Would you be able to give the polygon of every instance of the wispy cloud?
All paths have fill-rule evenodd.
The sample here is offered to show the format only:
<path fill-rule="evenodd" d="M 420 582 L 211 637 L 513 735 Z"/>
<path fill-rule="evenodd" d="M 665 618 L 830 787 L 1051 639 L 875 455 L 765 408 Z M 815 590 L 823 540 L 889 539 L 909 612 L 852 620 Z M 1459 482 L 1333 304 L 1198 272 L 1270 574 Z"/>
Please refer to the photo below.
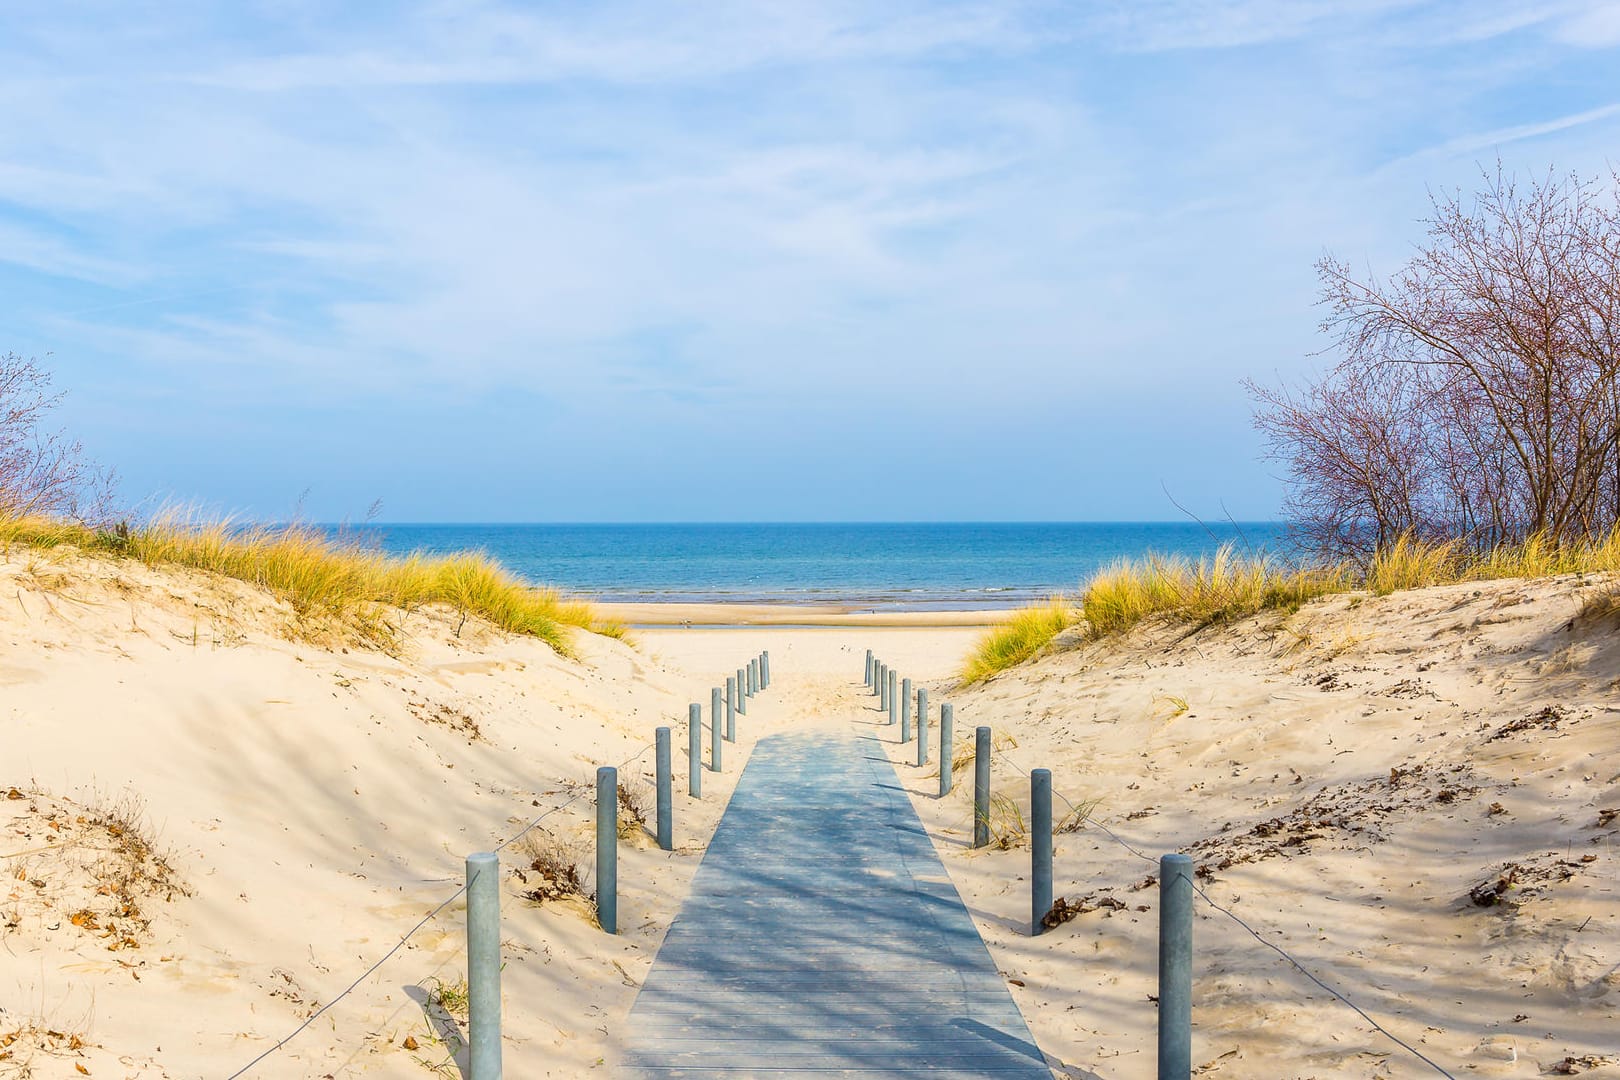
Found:
<path fill-rule="evenodd" d="M 1393 162 L 1391 166 L 1403 168 L 1424 159 L 1468 158 L 1487 150 L 1500 150 L 1514 143 L 1541 138 L 1620 117 L 1620 101 L 1572 114 L 1480 132 L 1475 132 L 1449 139 Z"/>
<path fill-rule="evenodd" d="M 511 487 L 537 443 L 612 442 L 690 473 L 690 498 L 720 460 L 778 460 L 808 502 L 780 516 L 860 516 L 878 511 L 839 501 L 853 460 L 912 462 L 914 501 L 959 497 L 928 469 L 948 424 L 958 461 L 997 454 L 997 430 L 1018 423 L 1085 496 L 1047 516 L 1153 516 L 1147 500 L 1192 464 L 1232 478 L 1235 503 L 1263 516 L 1276 493 L 1254 459 L 1236 378 L 1294 364 L 1315 344 L 1310 262 L 1325 246 L 1372 259 L 1405 252 L 1428 185 L 1468 179 L 1469 154 L 1507 146 L 1510 163 L 1592 168 L 1593 141 L 1617 122 L 1600 3 L 1272 0 L 971 3 L 662 5 L 627 1 L 565 8 L 472 0 L 435 0 L 394 8 L 386 21 L 339 4 L 223 10 L 180 3 L 137 23 L 114 9 L 41 7 L 0 25 L 0 317 L 18 348 L 55 352 L 79 407 L 133 482 L 279 506 L 309 480 L 267 433 L 266 414 L 347 456 L 355 498 L 336 493 L 339 512 L 393 490 L 371 447 L 393 445 L 398 471 L 429 470 L 457 437 L 486 455 L 490 500 Z M 185 461 L 174 416 L 242 417 L 245 496 Z M 1033 479 L 1023 494 L 988 492 L 970 514 L 1026 513 Z M 396 426 L 445 405 L 443 437 L 401 438 Z M 1234 433 L 1189 457 L 1186 430 Z M 536 411 L 534 423 L 491 424 L 516 402 Z M 829 430 L 822 456 L 786 450 Z M 1105 453 L 1121 464 L 1105 477 L 1081 466 Z M 554 511 L 566 517 L 599 514 L 583 501 Z"/>

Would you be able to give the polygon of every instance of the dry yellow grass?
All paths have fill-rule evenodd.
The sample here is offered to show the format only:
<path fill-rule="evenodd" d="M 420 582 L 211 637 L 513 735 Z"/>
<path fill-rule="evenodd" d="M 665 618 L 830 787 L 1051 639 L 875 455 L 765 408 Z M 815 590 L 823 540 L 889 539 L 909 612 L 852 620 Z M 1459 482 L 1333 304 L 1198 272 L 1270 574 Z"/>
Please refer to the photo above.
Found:
<path fill-rule="evenodd" d="M 537 637 L 565 656 L 571 653 L 566 627 L 576 627 L 618 638 L 625 634 L 620 624 L 598 620 L 589 604 L 567 599 L 554 589 L 528 587 L 483 553 L 471 552 L 439 557 L 393 557 L 305 526 L 234 526 L 227 522 L 192 523 L 170 515 L 138 529 L 104 532 L 56 520 L 26 517 L 0 519 L 0 544 L 47 548 L 67 546 L 139 560 L 149 565 L 176 565 L 224 575 L 262 587 L 293 607 L 297 635 L 315 640 L 336 632 L 358 642 L 391 651 L 398 643 L 397 616 L 426 605 L 442 605 L 466 618 L 477 617 L 504 631 Z"/>
<path fill-rule="evenodd" d="M 1542 535 L 1476 552 L 1459 541 L 1425 541 L 1404 537 L 1376 553 L 1362 572 L 1346 562 L 1304 568 L 1288 566 L 1268 557 L 1240 557 L 1224 546 L 1212 558 L 1196 560 L 1152 554 L 1140 559 L 1119 561 L 1095 575 L 1083 588 L 1078 613 L 1060 599 L 1020 612 L 1006 623 L 987 632 L 963 666 L 962 682 L 973 683 L 1031 658 L 1059 632 L 1083 617 L 1093 639 L 1121 632 L 1152 616 L 1167 616 L 1200 626 L 1223 622 L 1272 609 L 1292 610 L 1317 597 L 1360 590 L 1383 596 L 1395 591 L 1480 580 L 1620 571 L 1620 533 L 1605 538 L 1558 543 Z"/>
<path fill-rule="evenodd" d="M 1058 596 L 1039 606 L 1024 609 L 982 637 L 967 662 L 962 675 L 963 683 L 976 682 L 1030 658 L 1059 632 L 1075 623 L 1077 615 L 1065 598 Z"/>

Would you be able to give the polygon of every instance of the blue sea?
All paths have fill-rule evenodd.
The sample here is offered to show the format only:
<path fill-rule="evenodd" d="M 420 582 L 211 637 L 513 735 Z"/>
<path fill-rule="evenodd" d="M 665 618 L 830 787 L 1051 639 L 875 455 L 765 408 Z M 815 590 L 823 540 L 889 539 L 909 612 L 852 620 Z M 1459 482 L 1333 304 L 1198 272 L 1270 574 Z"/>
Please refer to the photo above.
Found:
<path fill-rule="evenodd" d="M 1120 558 L 1153 552 L 1205 556 L 1227 542 L 1245 551 L 1284 551 L 1283 525 L 1277 523 L 1167 523 L 821 524 L 468 525 L 370 524 L 363 531 L 368 540 L 395 554 L 481 549 L 524 578 L 605 601 L 666 602 L 831 603 L 890 610 L 1006 607 L 1075 589 L 1094 572 Z"/>

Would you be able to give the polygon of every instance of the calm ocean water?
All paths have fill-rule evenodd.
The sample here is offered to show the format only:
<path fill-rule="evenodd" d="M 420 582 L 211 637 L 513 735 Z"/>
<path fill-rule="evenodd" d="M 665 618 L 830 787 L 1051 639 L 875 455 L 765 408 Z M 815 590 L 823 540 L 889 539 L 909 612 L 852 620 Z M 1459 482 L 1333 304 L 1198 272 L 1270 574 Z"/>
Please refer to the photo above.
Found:
<path fill-rule="evenodd" d="M 532 525 L 370 525 L 364 531 L 390 552 L 483 550 L 526 579 L 609 601 L 720 601 L 782 603 L 844 603 L 888 609 L 1009 606 L 1075 588 L 1095 571 L 1118 558 L 1154 552 L 1195 555 L 1210 554 L 1223 542 L 1275 552 L 1283 550 L 1282 526 L 1276 523 L 1176 523 Z"/>

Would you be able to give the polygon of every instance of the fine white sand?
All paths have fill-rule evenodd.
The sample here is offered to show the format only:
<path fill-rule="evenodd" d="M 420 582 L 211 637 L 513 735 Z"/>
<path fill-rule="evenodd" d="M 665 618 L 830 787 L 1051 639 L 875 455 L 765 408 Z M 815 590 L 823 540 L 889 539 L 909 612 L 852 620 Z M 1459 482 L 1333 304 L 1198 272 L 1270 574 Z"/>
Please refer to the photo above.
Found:
<path fill-rule="evenodd" d="M 815 725 L 877 725 L 859 680 L 866 647 L 955 705 L 959 739 L 985 723 L 1002 735 L 995 786 L 1027 809 L 1027 768 L 1052 768 L 1057 791 L 1149 855 L 1187 849 L 1209 868 L 1208 895 L 1457 1076 L 1620 1075 L 1620 879 L 1613 849 L 1620 801 L 1620 639 L 1614 619 L 1574 619 L 1593 582 L 1499 583 L 1372 598 L 1345 597 L 1217 630 L 1153 625 L 1112 643 L 1074 644 L 967 692 L 952 677 L 980 630 L 972 626 L 773 626 L 641 630 L 634 646 L 578 634 L 578 661 L 470 623 L 417 612 L 401 657 L 291 643 L 282 606 L 245 584 L 101 559 L 14 554 L 0 565 L 0 675 L 5 712 L 0 777 L 0 1031 L 0 1067 L 38 1076 L 228 1076 L 334 998 L 460 883 L 463 860 L 583 791 L 537 831 L 548 847 L 572 847 L 588 880 L 594 768 L 632 758 L 661 723 L 674 727 L 677 852 L 664 855 L 642 834 L 622 844 L 620 936 L 602 935 L 579 902 L 526 903 L 533 876 L 503 882 L 507 1069 L 514 1076 L 609 1075 L 625 1017 L 755 737 Z M 1127 1078 L 1153 1075 L 1155 889 L 1135 887 L 1154 871 L 1091 825 L 1058 838 L 1057 891 L 1091 909 L 1037 939 L 1028 936 L 1028 847 L 972 852 L 966 769 L 952 798 L 935 800 L 936 775 L 896 747 L 898 769 L 1057 1075 Z M 1208 1075 L 1267 1078 L 1437 1075 L 1202 902 L 1196 927 L 1195 1058 Z M 422 1003 L 463 970 L 461 906 L 453 903 L 358 988 L 249 1076 L 418 1076 L 447 1061 L 457 1021 Z M 762 649 L 770 649 L 775 685 L 752 704 L 721 775 L 705 774 L 702 801 L 685 796 L 686 705 Z M 167 865 L 132 857 L 105 825 L 109 811 L 138 819 Z M 1517 867 L 1499 905 L 1476 907 L 1468 891 Z M 650 800 L 650 750 L 623 773 Z"/>

